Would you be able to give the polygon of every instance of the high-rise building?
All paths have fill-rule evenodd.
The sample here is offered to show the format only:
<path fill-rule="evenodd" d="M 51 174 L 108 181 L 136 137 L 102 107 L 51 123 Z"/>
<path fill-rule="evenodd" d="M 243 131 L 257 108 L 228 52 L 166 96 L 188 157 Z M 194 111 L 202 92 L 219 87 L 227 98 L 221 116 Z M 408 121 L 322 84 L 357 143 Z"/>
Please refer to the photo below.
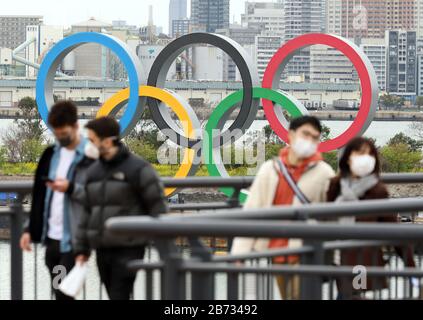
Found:
<path fill-rule="evenodd" d="M 215 32 L 216 29 L 229 28 L 229 23 L 230 7 L 229 0 L 191 0 L 191 20 L 193 25 L 198 25 L 204 26 L 204 30 L 207 32 Z"/>
<path fill-rule="evenodd" d="M 85 76 L 99 78 L 106 78 L 109 76 L 111 51 L 108 49 L 97 44 L 89 43 L 74 50 L 75 60 L 75 74 L 78 76 Z M 101 32 L 105 31 L 107 32 L 112 30 L 112 25 L 104 22 L 99 21 L 93 18 L 86 21 L 72 25 L 72 33 L 85 32 Z"/>
<path fill-rule="evenodd" d="M 283 41 L 281 36 L 276 36 L 260 35 L 256 36 L 255 43 L 255 59 L 257 64 L 257 68 L 260 80 L 262 80 L 266 69 L 270 60 L 273 56 L 275 52 L 279 49 Z"/>
<path fill-rule="evenodd" d="M 386 0 L 387 8 L 387 30 L 404 30 L 411 31 L 416 29 L 417 23 L 416 19 L 416 15 L 418 0 Z"/>
<path fill-rule="evenodd" d="M 316 45 L 311 47 L 310 78 L 311 82 L 332 83 L 358 83 L 358 75 L 351 61 L 336 49 L 321 45 Z M 385 92 L 386 86 L 386 46 L 385 39 L 373 38 L 362 38 L 357 44 L 368 57 L 374 68 L 377 78 L 380 90 Z"/>
<path fill-rule="evenodd" d="M 400 31 L 386 31 L 387 59 L 387 72 L 386 89 L 388 93 L 402 96 L 409 100 L 413 99 L 415 97 L 417 90 L 417 40 L 415 31 Z"/>
<path fill-rule="evenodd" d="M 363 38 L 361 41 L 360 47 L 367 56 L 372 64 L 376 73 L 380 91 L 386 91 L 386 46 L 385 39 Z"/>
<path fill-rule="evenodd" d="M 169 30 L 168 34 L 173 37 L 174 33 L 175 33 L 173 29 L 173 21 L 176 20 L 182 20 L 187 18 L 188 17 L 187 12 L 187 0 L 170 0 L 169 5 Z"/>
<path fill-rule="evenodd" d="M 279 49 L 283 42 L 284 30 L 285 25 L 284 20 L 283 4 L 274 2 L 245 2 L 245 10 L 241 17 L 242 26 L 248 31 L 252 40 L 244 41 L 243 46 L 252 52 L 252 56 L 257 65 L 260 79 L 261 80 L 268 63 L 275 52 Z M 228 64 L 228 72 L 223 74 L 230 80 L 233 80 L 234 75 L 238 79 L 235 65 Z M 236 36 L 241 39 L 241 35 Z"/>
<path fill-rule="evenodd" d="M 333 34 L 342 35 L 342 0 L 326 0 L 326 32 Z"/>
<path fill-rule="evenodd" d="M 319 33 L 325 31 L 325 0 L 280 0 L 278 1 L 283 7 L 283 18 L 285 26 L 283 36 L 283 41 L 284 43 L 298 36 L 309 33 Z M 296 53 L 286 67 L 284 73 L 283 77 L 292 76 L 300 76 L 309 79 L 310 73 L 310 48 L 308 47 Z"/>
<path fill-rule="evenodd" d="M 281 45 L 291 39 L 306 33 L 317 32 L 323 32 L 325 29 L 325 9 L 324 0 L 279 0 L 276 2 L 246 2 L 245 7 L 245 11 L 242 15 L 242 25 L 247 27 L 261 29 L 261 34 L 255 43 L 269 48 L 267 41 L 271 42 L 271 46 L 274 50 L 273 54 L 279 47 L 274 46 L 277 41 Z M 310 75 L 310 49 L 306 48 L 296 53 L 296 54 L 284 69 L 283 78 L 293 77 L 297 78 L 308 79 Z M 256 58 L 261 59 L 261 63 L 266 60 L 265 56 L 269 53 L 267 48 L 266 53 L 259 48 L 255 48 L 257 53 Z"/>
<path fill-rule="evenodd" d="M 184 59 L 179 59 L 179 63 L 177 65 L 177 74 L 180 79 L 191 79 L 193 72 L 192 68 L 189 62 L 191 62 L 193 53 L 193 47 L 185 49 L 181 56 Z M 177 38 L 192 32 L 192 28 L 190 19 L 184 18 L 185 19 L 173 20 L 172 23 L 172 31 L 171 38 Z"/>
<path fill-rule="evenodd" d="M 241 16 L 241 20 L 242 26 L 246 27 L 260 30 L 262 35 L 277 36 L 283 36 L 285 23 L 284 24 L 283 6 L 281 3 L 267 2 L 245 2 L 245 12 Z"/>
<path fill-rule="evenodd" d="M 418 40 L 423 38 L 423 0 L 416 0 L 415 19 L 416 24 L 415 26 L 417 33 Z"/>
<path fill-rule="evenodd" d="M 283 5 L 283 14 L 285 26 L 284 31 L 284 40 L 287 41 L 300 35 L 313 32 L 323 32 L 325 29 L 325 0 L 279 0 L 279 3 Z"/>
<path fill-rule="evenodd" d="M 417 40 L 417 83 L 418 81 L 417 88 L 417 96 L 423 96 L 423 39 L 421 38 Z"/>
<path fill-rule="evenodd" d="M 43 17 L 37 15 L 33 16 L 7 15 L 0 15 L 0 47 L 14 49 L 24 42 L 25 42 L 26 38 L 26 30 L 27 26 L 34 25 L 41 25 L 43 21 Z"/>
<path fill-rule="evenodd" d="M 326 26 L 329 33 L 337 34 L 349 38 L 357 39 L 358 38 L 385 38 L 385 30 L 403 30 L 410 31 L 414 30 L 422 23 L 419 19 L 423 13 L 422 0 L 327 0 L 327 21 Z M 423 30 L 423 25 L 420 26 Z"/>
<path fill-rule="evenodd" d="M 310 52 L 310 81 L 314 83 L 351 83 L 356 81 L 356 76 L 353 70 L 353 66 L 350 60 L 344 56 L 341 52 L 336 49 L 323 45 L 316 45 L 311 47 Z"/>
<path fill-rule="evenodd" d="M 417 92 L 417 96 L 423 96 L 423 53 L 419 53 L 417 56 L 418 65 L 417 74 L 418 81 Z"/>
<path fill-rule="evenodd" d="M 216 33 L 224 35 L 232 39 L 241 45 L 246 49 L 248 48 L 250 50 L 255 44 L 255 40 L 257 35 L 258 35 L 262 32 L 255 27 L 244 27 L 240 25 L 235 25 L 235 24 L 226 29 L 217 29 Z M 232 59 L 229 58 L 228 55 L 223 55 L 223 79 L 226 81 L 235 81 L 239 79 L 239 73 L 235 64 Z"/>
<path fill-rule="evenodd" d="M 172 31 L 171 36 L 172 38 L 176 38 L 189 33 L 190 31 L 190 20 L 188 19 L 179 19 L 175 20 L 172 20 Z"/>

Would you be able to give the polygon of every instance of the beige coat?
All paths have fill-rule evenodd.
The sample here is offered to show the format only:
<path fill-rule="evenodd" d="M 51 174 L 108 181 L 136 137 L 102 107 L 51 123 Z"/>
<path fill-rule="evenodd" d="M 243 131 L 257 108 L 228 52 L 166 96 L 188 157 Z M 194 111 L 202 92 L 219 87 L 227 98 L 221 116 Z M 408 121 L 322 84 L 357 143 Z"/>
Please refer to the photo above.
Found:
<path fill-rule="evenodd" d="M 248 198 L 243 208 L 247 209 L 268 208 L 272 207 L 279 180 L 279 176 L 273 160 L 269 160 L 260 169 L 249 191 Z M 323 161 L 319 161 L 310 165 L 298 182 L 298 186 L 310 201 L 315 203 L 326 201 L 326 194 L 330 183 L 330 179 L 334 177 L 335 173 L 331 167 Z M 241 254 L 248 253 L 252 251 L 260 251 L 268 249 L 269 239 L 241 238 L 234 238 L 231 254 Z M 289 247 L 297 247 L 302 245 L 302 241 L 298 239 L 289 239 Z M 302 204 L 297 197 L 294 197 L 293 205 L 297 206 Z"/>

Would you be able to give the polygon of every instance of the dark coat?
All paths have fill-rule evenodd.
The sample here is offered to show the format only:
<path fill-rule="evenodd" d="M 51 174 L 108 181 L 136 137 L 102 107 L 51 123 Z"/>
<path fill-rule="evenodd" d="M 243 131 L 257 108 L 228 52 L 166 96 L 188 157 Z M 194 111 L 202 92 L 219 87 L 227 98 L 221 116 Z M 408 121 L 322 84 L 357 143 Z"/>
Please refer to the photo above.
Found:
<path fill-rule="evenodd" d="M 28 225 L 25 229 L 25 232 L 29 232 L 31 236 L 31 240 L 35 243 L 41 242 L 42 235 L 44 222 L 45 199 L 46 195 L 47 189 L 45 182 L 42 178 L 49 175 L 49 170 L 50 164 L 54 151 L 54 146 L 49 146 L 43 153 L 40 159 L 35 173 L 34 182 L 32 193 L 32 199 Z"/>
<path fill-rule="evenodd" d="M 382 248 L 362 248 L 358 249 L 342 250 L 341 255 L 341 265 L 350 266 L 364 265 L 365 266 L 377 266 L 381 267 L 385 266 L 388 261 L 384 260 Z M 389 198 L 389 193 L 385 185 L 379 181 L 374 187 L 368 190 L 360 200 L 372 200 Z M 356 217 L 356 221 L 361 223 L 366 222 L 375 223 L 379 222 L 384 223 L 398 223 L 398 219 L 396 215 L 381 214 L 377 216 L 362 216 Z M 327 195 L 327 201 L 331 202 L 335 201 L 340 194 L 340 177 L 338 176 L 331 180 Z M 402 257 L 408 267 L 415 267 L 412 248 L 408 246 L 406 249 L 396 247 L 394 248 L 398 255 Z M 386 280 L 376 281 L 368 280 L 368 290 L 387 287 Z"/>
<path fill-rule="evenodd" d="M 125 146 L 120 145 L 119 152 L 112 160 L 108 161 L 101 159 L 95 162 L 87 172 L 84 198 L 80 199 L 84 204 L 84 209 L 77 230 L 74 251 L 76 255 L 80 254 L 89 255 L 91 249 L 119 247 L 142 247 L 146 241 L 141 239 L 115 237 L 105 230 L 105 223 L 109 218 L 121 216 L 131 216 L 146 215 L 155 216 L 168 211 L 167 201 L 164 195 L 163 185 L 151 164 L 139 157 L 129 152 Z"/>
<path fill-rule="evenodd" d="M 43 227 L 45 222 L 44 217 L 45 205 L 46 201 L 47 187 L 43 177 L 47 177 L 49 174 L 50 166 L 54 151 L 55 146 L 53 145 L 46 148 L 39 160 L 34 179 L 34 183 L 32 193 L 32 201 L 28 224 L 24 229 L 25 232 L 29 232 L 31 236 L 31 240 L 35 243 L 40 243 L 42 240 Z M 75 185 L 83 184 L 87 168 L 95 161 L 85 155 L 80 162 L 76 165 L 73 176 L 71 177 L 70 186 L 67 194 L 71 196 L 75 189 Z M 80 209 L 77 203 L 71 201 L 72 213 L 71 221 L 72 241 L 74 243 L 74 238 L 76 226 L 76 223 Z"/>

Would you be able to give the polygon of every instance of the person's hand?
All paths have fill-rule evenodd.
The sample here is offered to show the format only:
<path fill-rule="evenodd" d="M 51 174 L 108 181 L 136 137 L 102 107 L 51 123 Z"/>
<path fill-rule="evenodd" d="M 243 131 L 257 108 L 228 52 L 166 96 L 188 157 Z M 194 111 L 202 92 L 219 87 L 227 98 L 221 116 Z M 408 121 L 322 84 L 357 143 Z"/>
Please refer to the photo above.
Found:
<path fill-rule="evenodd" d="M 81 255 L 83 254 L 77 256 L 75 262 L 76 260 L 77 265 L 79 262 L 79 264 L 83 264 L 87 262 L 89 259 L 89 257 L 85 255 Z"/>
<path fill-rule="evenodd" d="M 56 192 L 66 193 L 69 188 L 69 181 L 65 179 L 56 179 L 55 181 L 51 182 L 47 182 L 47 187 Z"/>
<path fill-rule="evenodd" d="M 20 246 L 21 250 L 28 252 L 31 252 L 32 250 L 31 241 L 31 237 L 30 233 L 26 232 L 22 234 L 20 241 Z"/>

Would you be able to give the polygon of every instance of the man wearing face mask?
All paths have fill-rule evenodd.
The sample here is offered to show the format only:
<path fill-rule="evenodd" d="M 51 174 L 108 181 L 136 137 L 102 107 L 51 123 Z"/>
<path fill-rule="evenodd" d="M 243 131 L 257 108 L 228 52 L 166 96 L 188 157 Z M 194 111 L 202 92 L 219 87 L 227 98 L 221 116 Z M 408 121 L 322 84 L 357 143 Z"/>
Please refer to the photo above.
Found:
<path fill-rule="evenodd" d="M 31 242 L 44 244 L 46 248 L 45 260 L 51 275 L 53 288 L 57 300 L 73 299 L 61 293 L 55 285 L 73 268 L 74 264 L 72 249 L 75 238 L 75 231 L 79 214 L 82 210 L 81 206 L 70 198 L 78 189 L 77 185 L 82 185 L 86 169 L 92 164 L 97 156 L 95 148 L 90 147 L 86 139 L 80 136 L 77 115 L 77 108 L 72 102 L 63 101 L 57 103 L 51 108 L 48 119 L 48 123 L 57 141 L 55 145 L 48 147 L 40 158 L 35 175 L 31 209 L 28 224 L 21 238 L 20 245 L 23 251 L 31 251 Z"/>
<path fill-rule="evenodd" d="M 280 151 L 279 157 L 265 163 L 260 169 L 249 191 L 249 195 L 243 208 L 248 209 L 287 205 L 298 205 L 319 202 L 325 202 L 330 180 L 335 174 L 332 168 L 324 162 L 322 156 L 318 151 L 322 130 L 319 120 L 310 116 L 304 116 L 293 120 L 290 125 L 289 134 L 289 141 L 290 145 Z M 301 241 L 297 239 L 268 239 L 234 238 L 231 254 L 241 254 L 256 251 L 266 250 L 270 248 L 292 247 L 301 246 Z M 282 299 L 299 299 L 299 281 L 297 276 L 288 281 L 284 276 L 276 277 Z M 296 256 L 274 258 L 273 262 L 281 264 L 287 263 L 296 265 L 300 259 Z"/>
<path fill-rule="evenodd" d="M 105 117 L 90 121 L 87 125 L 89 140 L 99 148 L 100 159 L 87 170 L 84 203 L 84 210 L 81 217 L 76 236 L 75 254 L 77 263 L 85 263 L 90 255 L 92 249 L 96 249 L 97 264 L 101 280 L 104 285 L 111 300 L 126 300 L 130 299 L 136 274 L 127 270 L 126 265 L 129 261 L 143 258 L 146 241 L 142 239 L 127 239 L 114 237 L 105 230 L 105 223 L 107 219 L 118 216 L 128 216 L 145 215 L 156 216 L 168 211 L 167 205 L 162 184 L 153 167 L 145 160 L 129 152 L 127 148 L 120 141 L 120 127 L 117 121 L 109 117 Z"/>

